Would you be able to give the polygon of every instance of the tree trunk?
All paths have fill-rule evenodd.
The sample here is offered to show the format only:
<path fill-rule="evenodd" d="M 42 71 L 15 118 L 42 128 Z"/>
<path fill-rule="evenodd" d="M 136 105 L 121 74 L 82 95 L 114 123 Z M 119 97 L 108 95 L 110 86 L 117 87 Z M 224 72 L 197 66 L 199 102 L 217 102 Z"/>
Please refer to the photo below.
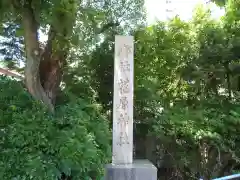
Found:
<path fill-rule="evenodd" d="M 46 45 L 41 56 L 41 58 L 39 70 L 41 85 L 42 85 L 47 96 L 50 100 L 52 104 L 55 104 L 57 94 L 59 90 L 63 74 L 62 67 L 66 64 L 66 60 L 68 51 L 68 48 L 67 48 L 62 47 L 61 49 L 53 50 L 52 44 L 57 37 L 57 33 L 55 29 L 51 26 L 49 31 L 48 34 L 48 40 Z M 62 46 L 66 46 L 68 47 L 67 42 Z"/>
<path fill-rule="evenodd" d="M 53 105 L 55 104 L 57 94 L 59 90 L 59 88 L 61 81 L 63 73 L 62 69 L 61 68 L 61 62 L 65 60 L 59 55 L 54 55 L 56 56 L 49 59 L 42 59 L 40 63 L 40 66 L 39 71 L 41 84 L 47 96 L 50 100 Z"/>
<path fill-rule="evenodd" d="M 225 69 L 227 82 L 228 96 L 229 100 L 231 100 L 232 96 L 231 84 L 230 75 L 231 72 L 229 68 L 229 64 L 227 61 L 224 65 Z"/>
<path fill-rule="evenodd" d="M 26 86 L 28 90 L 36 100 L 38 100 L 44 103 L 49 109 L 52 113 L 54 110 L 53 104 L 46 94 L 43 87 L 40 82 L 39 67 L 41 58 L 40 57 L 40 49 L 38 39 L 38 34 L 37 32 L 38 28 L 38 24 L 35 19 L 34 16 L 33 9 L 32 9 L 30 4 L 25 4 L 23 11 L 22 23 L 24 30 L 25 49 L 26 53 L 26 59 L 25 76 L 25 80 Z"/>
<path fill-rule="evenodd" d="M 53 12 L 53 16 L 57 17 L 54 22 L 50 25 L 50 29 L 48 35 L 48 40 L 46 45 L 43 49 L 40 45 L 38 38 L 38 33 L 39 25 L 35 17 L 36 13 L 31 5 L 32 0 L 27 0 L 29 1 L 24 1 L 24 6 L 17 1 L 13 1 L 16 3 L 15 8 L 23 7 L 22 11 L 22 23 L 24 30 L 24 35 L 26 56 L 25 77 L 25 82 L 27 88 L 34 98 L 42 102 L 53 112 L 54 110 L 54 106 L 61 81 L 63 74 L 62 68 L 66 65 L 66 60 L 69 50 L 70 43 L 69 41 L 72 34 L 73 28 L 76 20 L 77 14 L 78 1 L 69 1 L 67 10 L 65 6 L 59 7 L 59 10 Z M 110 27 L 119 25 L 119 23 L 114 23 L 112 22 L 107 24 L 101 29 L 99 33 L 103 32 Z M 52 47 L 53 42 L 57 46 Z M 73 13 L 69 16 L 69 12 Z M 63 12 L 62 9 L 66 9 Z"/>

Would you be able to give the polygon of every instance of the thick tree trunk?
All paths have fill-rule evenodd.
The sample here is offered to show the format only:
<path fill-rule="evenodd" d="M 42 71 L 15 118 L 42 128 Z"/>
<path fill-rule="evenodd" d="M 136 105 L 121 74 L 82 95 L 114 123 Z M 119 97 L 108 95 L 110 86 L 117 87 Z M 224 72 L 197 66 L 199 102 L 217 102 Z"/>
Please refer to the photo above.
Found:
<path fill-rule="evenodd" d="M 39 70 L 40 60 L 41 60 L 40 55 L 40 49 L 38 39 L 38 35 L 37 31 L 38 29 L 38 25 L 34 17 L 34 14 L 30 4 L 26 4 L 24 7 L 23 12 L 22 22 L 25 34 L 24 33 L 25 46 L 26 56 L 25 79 L 26 86 L 27 88 L 34 98 L 44 103 L 49 109 L 49 110 L 53 112 L 54 110 L 53 104 L 46 94 L 40 82 Z"/>
<path fill-rule="evenodd" d="M 63 27 L 57 28 L 52 25 L 50 27 L 47 44 L 44 48 L 40 47 L 38 36 L 39 23 L 36 20 L 34 11 L 31 5 L 31 0 L 27 1 L 26 0 L 22 10 L 22 23 L 24 30 L 25 36 L 24 34 L 26 56 L 25 79 L 26 86 L 34 98 L 42 102 L 53 112 L 57 94 L 61 81 L 63 73 L 62 68 L 65 64 L 67 55 L 69 48 L 69 44 L 68 37 L 70 37 L 72 33 L 72 29 L 75 21 L 75 15 L 72 17 L 70 17 L 61 11 L 56 11 L 54 16 L 61 18 L 58 20 L 61 21 L 68 22 Z M 72 7 L 74 7 L 72 10 L 76 11 L 75 4 L 69 2 Z M 52 47 L 53 42 L 57 43 L 57 49 Z M 19 8 L 22 6 L 18 4 Z"/>
<path fill-rule="evenodd" d="M 42 59 L 40 63 L 40 66 L 39 71 L 41 84 L 47 96 L 50 100 L 52 104 L 55 104 L 57 94 L 59 90 L 60 85 L 63 73 L 61 67 L 61 63 L 60 63 L 62 58 L 58 56 L 54 57 L 56 58 L 48 59 Z"/>
<path fill-rule="evenodd" d="M 61 9 L 67 8 L 65 6 L 61 7 L 59 11 L 54 11 L 53 16 L 57 17 L 50 27 L 47 44 L 44 48 L 40 47 L 38 37 L 38 33 L 39 25 L 35 17 L 36 13 L 31 5 L 32 0 L 24 1 L 24 6 L 16 1 L 14 2 L 16 3 L 15 8 L 21 7 L 22 17 L 22 23 L 24 30 L 25 36 L 24 34 L 26 56 L 25 79 L 26 86 L 34 98 L 41 101 L 53 112 L 54 110 L 54 106 L 61 81 L 63 73 L 62 68 L 66 64 L 66 60 L 69 49 L 70 42 L 69 41 L 69 37 L 71 37 L 77 14 L 77 6 L 78 2 L 69 0 L 68 5 L 68 9 L 65 13 Z M 116 26 L 120 23 L 108 23 L 101 29 L 99 33 L 101 33 L 112 26 Z M 69 16 L 68 11 L 73 13 L 72 16 Z M 52 47 L 53 43 L 58 46 Z"/>
<path fill-rule="evenodd" d="M 39 70 L 41 85 L 42 85 L 47 96 L 50 100 L 52 104 L 55 104 L 57 93 L 58 93 L 63 74 L 62 67 L 65 63 L 68 50 L 68 49 L 55 50 L 54 52 L 52 45 L 52 44 L 56 37 L 57 32 L 54 30 L 53 26 L 51 26 L 48 35 L 48 40 L 46 45 L 41 56 L 40 67 L 39 65 Z"/>

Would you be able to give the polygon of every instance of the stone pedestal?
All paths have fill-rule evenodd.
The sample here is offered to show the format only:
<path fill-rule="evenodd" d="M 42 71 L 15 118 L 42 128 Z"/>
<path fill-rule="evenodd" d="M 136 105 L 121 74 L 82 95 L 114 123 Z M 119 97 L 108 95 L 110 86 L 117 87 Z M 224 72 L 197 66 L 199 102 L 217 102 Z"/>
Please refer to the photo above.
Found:
<path fill-rule="evenodd" d="M 105 176 L 105 180 L 157 180 L 157 169 L 150 161 L 146 160 L 136 160 L 131 164 L 124 165 L 126 164 L 118 165 L 110 164 L 106 165 Z"/>

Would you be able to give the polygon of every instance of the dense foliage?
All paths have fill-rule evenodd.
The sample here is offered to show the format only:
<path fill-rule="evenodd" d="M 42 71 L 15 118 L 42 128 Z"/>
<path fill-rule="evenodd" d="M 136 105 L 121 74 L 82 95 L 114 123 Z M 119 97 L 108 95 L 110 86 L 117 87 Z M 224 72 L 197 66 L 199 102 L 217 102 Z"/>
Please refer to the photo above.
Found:
<path fill-rule="evenodd" d="M 198 179 L 201 175 L 204 179 L 208 179 L 234 173 L 239 172 L 240 168 L 240 153 L 238 149 L 240 141 L 239 136 L 240 111 L 239 106 L 239 55 L 239 21 L 238 8 L 239 4 L 235 1 L 230 1 L 226 9 L 226 14 L 221 21 L 212 19 L 209 12 L 202 8 L 198 8 L 191 22 L 186 23 L 176 18 L 164 25 L 161 23 L 145 30 L 139 37 L 139 46 L 147 54 L 141 55 L 140 51 L 136 51 L 136 63 L 144 63 L 139 67 L 141 72 L 137 77 L 137 85 L 151 90 L 147 97 L 142 98 L 142 94 L 136 94 L 136 100 L 145 102 L 139 113 L 146 109 L 152 113 L 147 115 L 148 123 L 152 123 L 153 133 L 158 139 L 156 144 L 159 148 L 157 158 L 159 158 L 160 168 L 167 168 L 172 171 L 168 175 L 162 171 L 161 178 L 166 179 L 170 177 L 182 179 Z M 152 63 L 146 62 L 146 59 L 150 59 Z M 142 42 L 147 41 L 147 46 Z M 147 84 L 143 83 L 147 78 Z M 146 67 L 146 71 L 142 69 Z"/>
<path fill-rule="evenodd" d="M 1 88 L 0 97 L 0 111 L 1 115 L 0 126 L 1 131 L 0 142 L 1 155 L 0 158 L 0 176 L 2 180 L 8 180 L 12 179 L 27 180 L 33 179 L 46 180 L 67 179 L 68 176 L 72 179 L 86 179 L 95 178 L 99 179 L 102 175 L 102 170 L 103 164 L 107 162 L 110 155 L 110 137 L 107 120 L 99 114 L 98 106 L 92 105 L 84 100 L 79 98 L 64 105 L 59 108 L 54 116 L 48 114 L 41 104 L 33 101 L 30 95 L 23 88 L 20 83 L 6 78 L 1 78 L 0 83 Z"/>
<path fill-rule="evenodd" d="M 240 78 L 239 63 L 239 14 L 238 9 L 239 4 L 235 1 L 229 1 L 226 7 L 226 14 L 219 20 L 211 18 L 211 12 L 202 5 L 197 8 L 191 21 L 186 23 L 177 17 L 167 22 L 160 22 L 144 29 L 137 29 L 133 34 L 135 38 L 135 96 L 134 115 L 135 123 L 145 123 L 142 130 L 136 129 L 144 134 L 147 128 L 151 135 L 157 138 L 152 152 L 155 162 L 159 169 L 160 179 L 197 179 L 201 177 L 208 179 L 234 173 L 240 171 L 240 154 L 238 148 L 240 142 L 239 135 L 240 112 L 239 105 Z M 105 107 L 106 113 L 112 106 L 113 60 L 113 36 L 109 35 L 108 39 L 98 46 L 87 62 L 91 77 L 90 83 L 98 95 L 98 99 Z"/>
<path fill-rule="evenodd" d="M 220 0 L 214 1 L 225 9 L 225 15 L 219 19 L 213 19 L 209 10 L 203 6 L 197 7 L 191 20 L 186 22 L 177 17 L 165 22 L 159 22 L 148 27 L 144 27 L 144 20 L 143 1 L 114 1 L 103 0 L 99 3 L 90 1 L 83 1 L 75 10 L 80 13 L 65 13 L 74 18 L 74 24 L 67 38 L 62 38 L 62 30 L 69 26 L 64 19 L 61 23 L 53 17 L 58 17 L 58 11 L 63 9 L 64 3 L 53 1 L 41 1 L 43 5 L 33 4 L 34 14 L 39 14 L 39 30 L 47 31 L 51 26 L 60 27 L 58 35 L 50 40 L 55 43 L 53 49 L 56 54 L 66 51 L 65 62 L 59 91 L 55 103 L 55 114 L 48 114 L 45 108 L 40 103 L 36 103 L 23 87 L 25 86 L 13 80 L 2 78 L 0 83 L 1 135 L 0 177 L 7 179 L 15 178 L 22 179 L 65 179 L 70 174 L 73 179 L 86 179 L 90 177 L 99 179 L 103 165 L 109 160 L 110 150 L 110 137 L 108 125 L 104 117 L 111 119 L 111 114 L 113 94 L 113 73 L 114 35 L 119 34 L 132 34 L 135 38 L 134 71 L 135 75 L 134 86 L 134 116 L 135 124 L 143 124 L 143 128 L 134 129 L 143 137 L 153 137 L 153 147 L 145 147 L 142 142 L 142 149 L 147 149 L 151 157 L 146 157 L 153 161 L 158 168 L 161 179 L 178 179 L 182 180 L 203 178 L 208 179 L 240 171 L 240 152 L 238 148 L 240 144 L 240 67 L 239 63 L 240 51 L 240 19 L 239 12 L 240 6 L 239 1 L 233 0 L 224 1 Z M 19 72 L 23 71 L 15 61 L 20 60 L 23 65 L 28 61 L 28 57 L 23 55 L 25 42 L 23 42 L 25 29 L 21 27 L 22 16 L 20 10 L 6 13 L 2 18 L 2 24 L 1 55 L 6 66 Z M 10 1 L 3 1 L 2 7 L 12 7 Z M 31 1 L 24 0 L 23 4 Z M 72 1 L 66 0 L 67 5 Z M 101 105 L 95 107 L 96 102 Z M 44 47 L 47 45 L 39 43 Z"/>

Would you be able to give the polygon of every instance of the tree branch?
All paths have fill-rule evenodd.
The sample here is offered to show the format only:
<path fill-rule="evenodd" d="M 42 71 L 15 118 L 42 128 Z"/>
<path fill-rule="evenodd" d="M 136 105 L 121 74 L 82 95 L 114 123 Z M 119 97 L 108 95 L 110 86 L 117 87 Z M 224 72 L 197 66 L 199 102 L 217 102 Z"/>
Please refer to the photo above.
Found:
<path fill-rule="evenodd" d="M 24 79 L 24 75 L 23 77 L 22 75 L 11 71 L 7 69 L 1 68 L 0 69 L 0 74 L 3 74 L 7 76 L 11 76 L 22 80 Z"/>

